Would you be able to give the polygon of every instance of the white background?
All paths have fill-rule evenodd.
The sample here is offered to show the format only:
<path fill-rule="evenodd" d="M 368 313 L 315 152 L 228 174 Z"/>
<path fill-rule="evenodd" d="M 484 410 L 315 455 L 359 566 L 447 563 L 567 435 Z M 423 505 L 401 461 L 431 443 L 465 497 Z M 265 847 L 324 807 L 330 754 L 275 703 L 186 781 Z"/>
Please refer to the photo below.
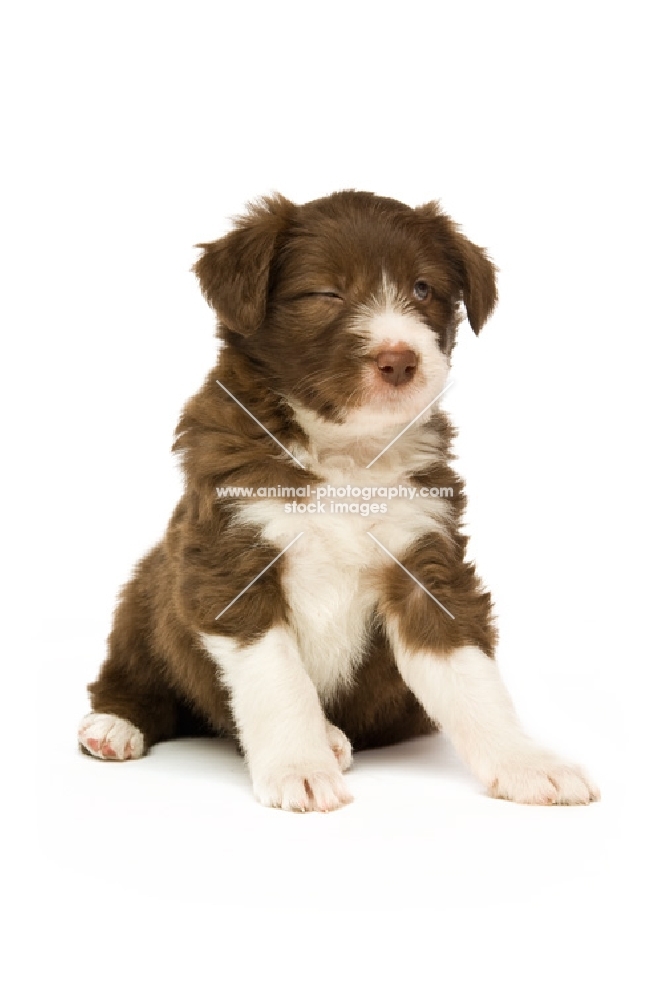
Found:
<path fill-rule="evenodd" d="M 660 413 L 662 342 L 661 56 L 655 3 L 228 3 L 62 3 L 15 3 L 3 16 L 2 295 L 5 633 L 2 687 L 7 928 L 11 996 L 126 997 L 198 995 L 409 996 L 426 989 L 451 997 L 655 996 L 661 989 L 658 802 L 661 796 Z M 276 189 L 299 202 L 343 187 L 373 190 L 414 204 L 435 198 L 499 264 L 501 306 L 478 340 L 463 327 L 448 405 L 460 428 L 458 466 L 468 481 L 473 556 L 494 593 L 500 618 L 502 670 L 528 730 L 584 764 L 603 788 L 603 802 L 590 808 L 545 810 L 489 800 L 457 762 L 441 736 L 358 758 L 349 778 L 356 804 L 333 815 L 291 816 L 256 806 L 244 767 L 231 750 L 210 740 L 166 744 L 132 765 L 101 765 L 76 753 L 75 730 L 102 656 L 115 596 L 135 560 L 159 537 L 180 491 L 179 473 L 168 451 L 180 409 L 214 360 L 213 319 L 190 272 L 197 242 L 220 236 L 248 199 Z"/>

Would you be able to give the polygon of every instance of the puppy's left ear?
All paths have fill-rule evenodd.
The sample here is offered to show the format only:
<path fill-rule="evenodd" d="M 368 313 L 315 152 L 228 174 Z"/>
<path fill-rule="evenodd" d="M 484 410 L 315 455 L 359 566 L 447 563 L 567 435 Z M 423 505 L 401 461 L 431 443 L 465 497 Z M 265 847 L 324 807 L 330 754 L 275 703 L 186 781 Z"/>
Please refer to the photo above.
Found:
<path fill-rule="evenodd" d="M 222 324 L 229 330 L 244 335 L 252 334 L 259 328 L 265 318 L 270 270 L 275 257 L 280 236 L 287 230 L 296 207 L 282 195 L 274 195 L 251 205 L 245 215 L 235 220 L 235 228 L 224 237 L 212 243 L 198 245 L 204 252 L 193 267 L 208 303 L 215 309 Z"/>
<path fill-rule="evenodd" d="M 450 262 L 457 278 L 471 328 L 477 335 L 493 311 L 497 302 L 496 269 L 485 250 L 471 242 L 461 233 L 459 228 L 448 216 L 441 212 L 437 203 L 433 202 L 416 209 L 432 227 L 446 259 Z"/>

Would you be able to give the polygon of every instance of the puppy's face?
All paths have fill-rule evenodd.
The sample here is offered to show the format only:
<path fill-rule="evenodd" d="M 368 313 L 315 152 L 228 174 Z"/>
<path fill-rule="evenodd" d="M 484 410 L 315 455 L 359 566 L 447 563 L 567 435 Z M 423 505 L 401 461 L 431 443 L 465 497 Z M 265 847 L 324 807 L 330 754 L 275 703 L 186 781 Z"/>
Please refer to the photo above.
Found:
<path fill-rule="evenodd" d="M 358 192 L 344 192 L 298 207 L 279 197 L 262 202 L 237 224 L 237 228 L 217 243 L 207 245 L 195 268 L 207 298 L 219 314 L 221 333 L 233 349 L 248 357 L 273 388 L 296 408 L 329 422 L 368 432 L 411 419 L 432 401 L 445 384 L 463 300 L 471 326 L 477 333 L 494 307 L 496 296 L 494 270 L 484 252 L 462 236 L 452 222 L 432 204 L 414 210 L 396 201 Z"/>

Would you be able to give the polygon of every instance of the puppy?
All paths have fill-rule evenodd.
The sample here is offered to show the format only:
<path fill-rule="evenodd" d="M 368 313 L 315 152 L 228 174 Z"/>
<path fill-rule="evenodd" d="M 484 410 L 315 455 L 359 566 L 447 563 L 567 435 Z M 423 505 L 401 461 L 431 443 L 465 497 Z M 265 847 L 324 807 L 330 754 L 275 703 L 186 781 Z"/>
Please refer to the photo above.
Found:
<path fill-rule="evenodd" d="M 465 556 L 463 485 L 450 466 L 453 429 L 439 405 L 463 308 L 473 331 L 479 333 L 496 304 L 495 269 L 484 251 L 469 241 L 434 203 L 415 208 L 368 193 L 344 191 L 299 207 L 279 195 L 258 202 L 223 239 L 207 244 L 194 268 L 206 299 L 217 314 L 221 346 L 217 365 L 182 413 L 174 447 L 181 456 L 187 485 L 162 541 L 141 562 L 123 590 L 99 678 L 89 686 L 92 710 L 82 721 L 78 740 L 86 752 L 107 761 L 140 758 L 154 743 L 182 735 L 214 733 L 235 739 L 245 756 L 256 796 L 264 805 L 293 810 L 332 810 L 352 800 L 342 773 L 351 764 L 351 748 L 375 747 L 443 729 L 460 756 L 492 795 L 524 803 L 573 804 L 595 801 L 600 793 L 581 770 L 536 745 L 524 734 L 494 662 L 496 635 L 490 597 Z"/>

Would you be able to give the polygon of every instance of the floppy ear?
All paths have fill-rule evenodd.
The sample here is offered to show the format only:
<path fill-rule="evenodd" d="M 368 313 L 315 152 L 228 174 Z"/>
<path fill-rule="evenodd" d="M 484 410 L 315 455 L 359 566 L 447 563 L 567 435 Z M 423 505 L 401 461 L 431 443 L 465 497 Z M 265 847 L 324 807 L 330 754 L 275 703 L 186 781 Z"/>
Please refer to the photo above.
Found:
<path fill-rule="evenodd" d="M 497 302 L 496 269 L 484 249 L 474 244 L 461 233 L 458 226 L 446 215 L 441 212 L 436 202 L 422 206 L 418 209 L 435 227 L 437 237 L 441 243 L 446 258 L 450 260 L 455 270 L 471 328 L 477 335 L 490 316 Z"/>
<path fill-rule="evenodd" d="M 252 333 L 260 327 L 266 311 L 270 267 L 276 251 L 278 237 L 286 230 L 291 220 L 295 206 L 279 194 L 250 205 L 247 214 L 235 220 L 235 229 L 216 242 L 196 245 L 205 251 L 193 267 L 207 301 L 216 311 L 222 324 L 232 331 L 245 335 Z"/>

